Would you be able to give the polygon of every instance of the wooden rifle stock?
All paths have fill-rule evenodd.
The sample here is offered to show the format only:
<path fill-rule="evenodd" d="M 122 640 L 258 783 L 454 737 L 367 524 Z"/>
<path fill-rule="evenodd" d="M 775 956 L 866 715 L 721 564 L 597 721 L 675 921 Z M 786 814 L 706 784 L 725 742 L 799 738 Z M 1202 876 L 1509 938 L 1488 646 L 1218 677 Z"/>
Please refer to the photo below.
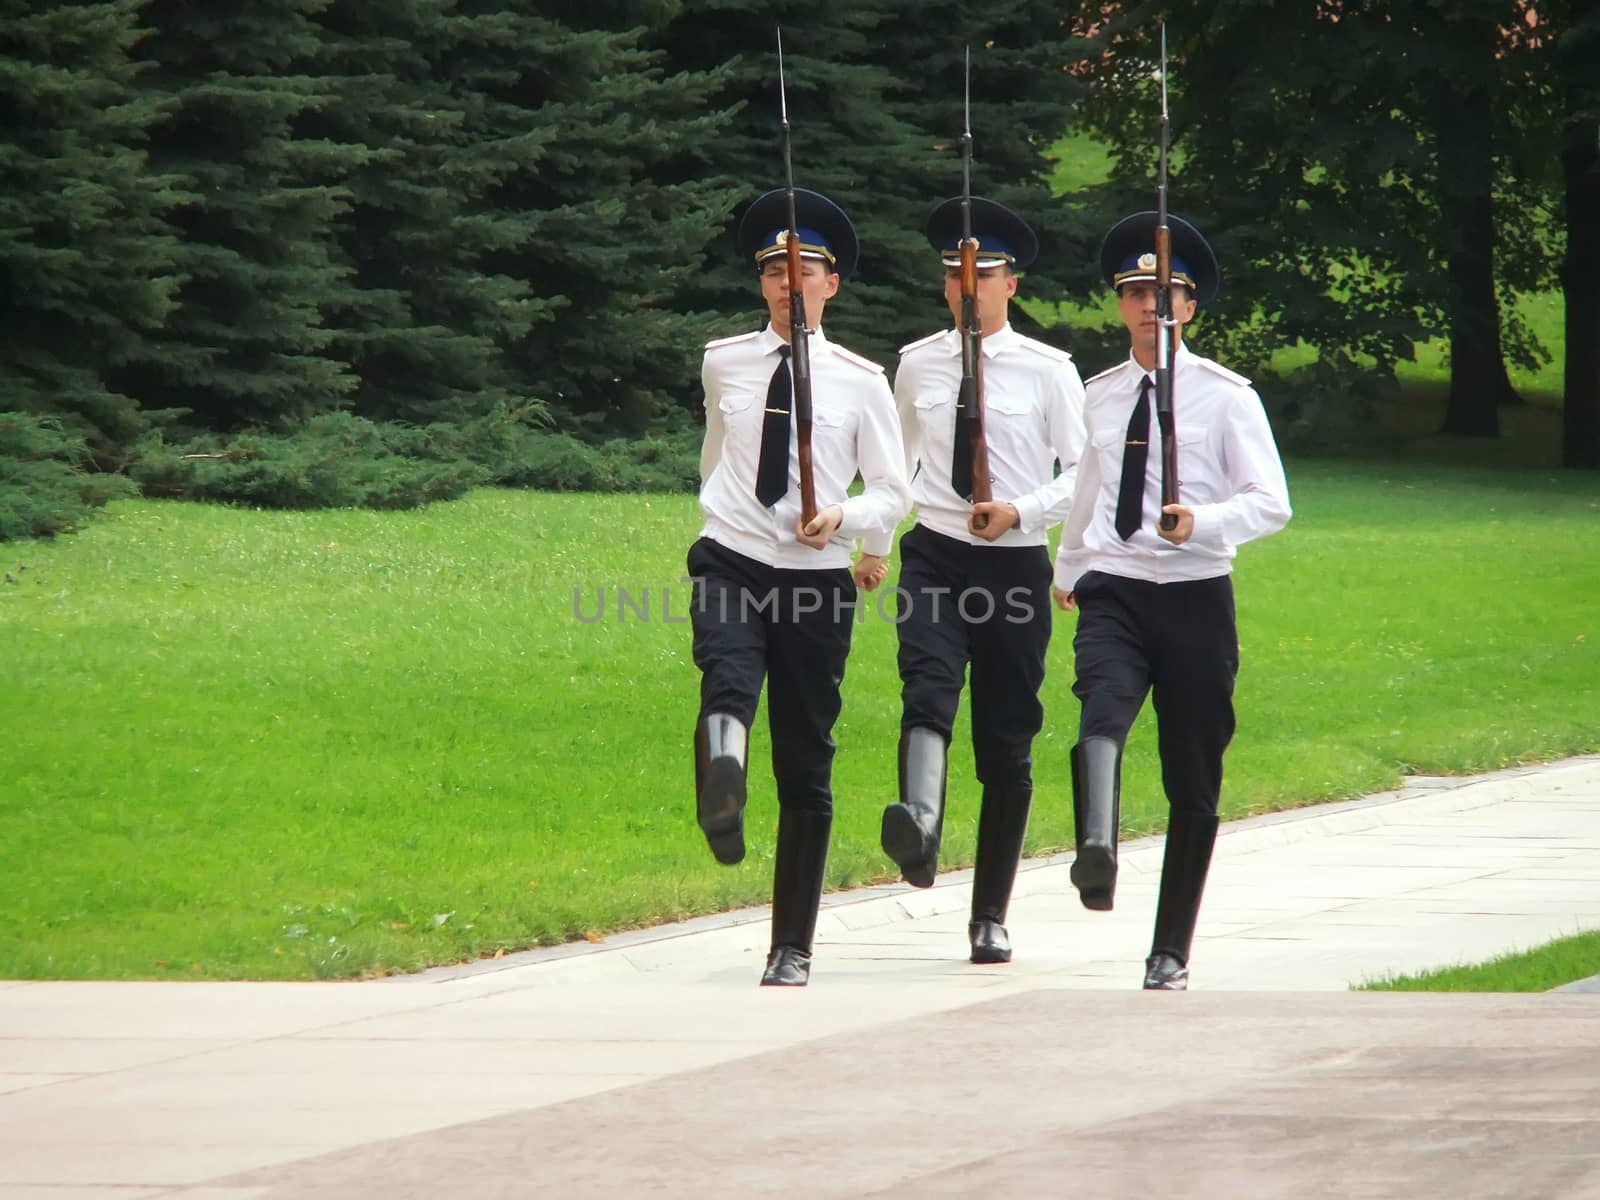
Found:
<path fill-rule="evenodd" d="M 791 372 L 801 503 L 801 525 L 807 526 L 817 516 L 812 458 L 813 411 L 808 335 L 803 292 L 803 270 L 798 236 L 791 223 L 786 249 L 786 258 L 790 299 L 790 326 Z"/>
<path fill-rule="evenodd" d="M 788 222 L 785 242 L 787 277 L 790 305 L 790 349 L 793 415 L 795 423 L 798 466 L 801 497 L 801 526 L 809 525 L 817 516 L 812 460 L 813 413 L 808 333 L 803 291 L 804 278 L 796 213 L 796 195 L 794 186 L 780 28 L 776 34 L 780 92 L 780 141 L 784 167 Z"/>
<path fill-rule="evenodd" d="M 961 340 L 963 369 L 958 400 L 967 415 L 970 447 L 954 447 L 954 453 L 970 452 L 972 461 L 972 503 L 977 504 L 992 501 L 992 495 L 985 430 L 982 374 L 982 331 L 977 309 L 977 239 L 967 236 L 960 242 L 962 314 Z M 980 530 L 987 525 L 987 514 L 978 514 L 973 519 L 973 527 Z"/>

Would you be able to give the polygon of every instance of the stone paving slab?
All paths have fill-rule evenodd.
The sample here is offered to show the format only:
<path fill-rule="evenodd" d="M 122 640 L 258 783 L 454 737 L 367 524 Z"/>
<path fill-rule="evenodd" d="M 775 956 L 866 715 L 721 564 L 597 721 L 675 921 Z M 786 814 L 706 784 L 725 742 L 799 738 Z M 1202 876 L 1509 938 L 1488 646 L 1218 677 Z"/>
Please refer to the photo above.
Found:
<path fill-rule="evenodd" d="M 765 909 L 396 979 L 357 984 L 0 983 L 0 1200 L 168 1196 L 212 1200 L 312 1195 L 676 1194 L 682 1179 L 649 1167 L 649 1146 L 711 1162 L 694 1185 L 706 1194 L 747 1194 L 773 1186 L 826 1196 L 915 1188 L 928 1194 L 1031 1194 L 1070 1150 L 1092 1172 L 1137 1161 L 1138 1128 L 1191 1138 L 1208 1117 L 1219 1156 L 1200 1181 L 1249 1195 L 1597 1195 L 1573 1111 L 1593 1103 L 1547 1048 L 1564 1038 L 1587 1071 L 1595 1000 L 1584 992 L 1521 998 L 1350 995 L 1352 982 L 1490 957 L 1600 923 L 1600 756 L 1469 780 L 1413 782 L 1386 796 L 1231 823 L 1222 832 L 1195 949 L 1195 992 L 1151 998 L 1135 990 L 1154 912 L 1162 839 L 1127 844 L 1114 913 L 1085 913 L 1068 883 L 1065 855 L 1024 867 L 1009 922 L 1019 958 L 1007 966 L 975 967 L 964 960 L 970 872 L 951 873 L 928 891 L 886 886 L 827 898 L 810 989 L 778 992 L 755 987 L 767 944 Z M 1493 1191 L 1503 1173 L 1454 1171 L 1433 1148 L 1458 1144 L 1464 1161 L 1506 1153 L 1485 1122 L 1482 1093 L 1503 1101 L 1503 1125 L 1542 1150 L 1523 1191 Z M 1414 1146 L 1359 1101 L 1404 1084 Z M 1511 1044 L 1521 1090 L 1505 1087 L 1506 1060 L 1467 1053 L 1463 1075 L 1440 1074 L 1450 1055 Z M 808 1095 L 836 1097 L 842 1117 L 791 1112 Z M 1183 1078 L 1160 1083 L 1161 1047 L 1183 1051 Z M 737 1113 L 733 1136 L 694 1124 L 722 1110 Z M 1145 1194 L 1148 1178 L 1128 1173 L 1104 1194 Z M 1427 1168 L 1452 1186 L 1394 1191 Z M 549 1189 L 528 1184 L 533 1151 L 554 1174 Z M 1323 1126 L 1371 1147 L 1357 1162 Z M 1285 1189 L 1252 1188 L 1251 1171 L 1281 1175 Z M 1339 1193 L 1320 1171 L 1352 1172 L 1353 1190 Z M 838 1184 L 831 1162 L 868 1164 Z M 821 1172 L 816 1183 L 787 1176 L 797 1163 Z M 981 1138 L 961 1117 L 985 1114 Z"/>
<path fill-rule="evenodd" d="M 1172 1194 L 1232 1197 L 1338 1196 L 1566 1197 L 1600 1195 L 1600 1007 L 1576 997 L 1431 996 L 1414 994 L 1117 996 L 1102 992 L 1039 990 L 882 1025 L 563 1104 L 237 1176 L 228 1183 L 260 1189 L 261 1198 L 434 1197 L 439 1181 L 480 1200 L 528 1196 L 1003 1196 Z"/>

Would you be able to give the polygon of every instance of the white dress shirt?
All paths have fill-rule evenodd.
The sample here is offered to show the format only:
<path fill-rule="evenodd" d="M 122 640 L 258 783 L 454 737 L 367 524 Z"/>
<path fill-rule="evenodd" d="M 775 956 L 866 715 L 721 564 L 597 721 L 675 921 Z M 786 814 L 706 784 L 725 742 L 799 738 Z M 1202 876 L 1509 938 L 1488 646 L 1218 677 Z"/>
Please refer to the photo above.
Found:
<path fill-rule="evenodd" d="M 890 390 L 881 367 L 827 340 L 820 328 L 811 332 L 808 340 L 813 402 L 812 463 L 817 510 L 838 504 L 844 519 L 826 547 L 820 551 L 797 541 L 795 530 L 800 511 L 798 439 L 791 420 L 789 447 L 789 490 L 770 510 L 754 496 L 768 388 L 785 343 L 769 324 L 765 329 L 708 343 L 701 367 L 707 419 L 702 454 L 700 503 L 707 520 L 701 534 L 736 552 L 774 567 L 811 570 L 849 567 L 853 539 L 890 535 L 909 508 L 910 496 L 904 471 L 899 424 Z M 846 494 L 858 471 L 866 487 L 858 496 Z"/>
<path fill-rule="evenodd" d="M 905 460 L 919 523 L 947 537 L 975 545 L 1006 547 L 1046 545 L 1048 528 L 1064 519 L 1071 503 L 1076 473 L 1086 440 L 1083 416 L 1084 388 L 1068 353 L 1017 333 L 1009 324 L 981 340 L 984 419 L 993 500 L 1014 504 L 1021 521 L 992 542 L 973 534 L 967 525 L 971 504 L 956 494 L 951 484 L 956 402 L 962 371 L 959 331 L 951 328 L 902 348 L 894 391 L 905 443 Z M 890 552 L 889 536 L 863 539 L 864 551 L 882 556 Z"/>
<path fill-rule="evenodd" d="M 1090 445 L 1056 558 L 1055 586 L 1070 591 L 1085 572 L 1096 571 L 1158 583 L 1207 579 L 1230 574 L 1237 546 L 1280 530 L 1292 516 L 1285 477 L 1264 408 L 1248 380 L 1194 353 L 1180 342 L 1173 361 L 1173 408 L 1177 441 L 1178 502 L 1194 511 L 1194 530 L 1188 541 L 1176 546 L 1158 537 L 1163 446 L 1152 393 L 1150 430 L 1141 525 L 1125 543 L 1114 526 L 1128 426 L 1145 372 L 1133 357 L 1087 381 L 1085 415 Z"/>

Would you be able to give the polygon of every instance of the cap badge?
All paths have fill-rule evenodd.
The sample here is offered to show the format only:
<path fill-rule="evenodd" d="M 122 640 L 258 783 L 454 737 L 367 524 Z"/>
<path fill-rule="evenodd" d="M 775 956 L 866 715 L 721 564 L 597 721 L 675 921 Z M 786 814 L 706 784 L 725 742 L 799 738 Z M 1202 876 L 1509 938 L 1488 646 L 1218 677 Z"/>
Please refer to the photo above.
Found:
<path fill-rule="evenodd" d="M 1157 263 L 1156 255 L 1151 252 L 1147 252 L 1140 255 L 1137 264 L 1138 268 L 1142 270 L 1152 270 L 1156 267 Z"/>

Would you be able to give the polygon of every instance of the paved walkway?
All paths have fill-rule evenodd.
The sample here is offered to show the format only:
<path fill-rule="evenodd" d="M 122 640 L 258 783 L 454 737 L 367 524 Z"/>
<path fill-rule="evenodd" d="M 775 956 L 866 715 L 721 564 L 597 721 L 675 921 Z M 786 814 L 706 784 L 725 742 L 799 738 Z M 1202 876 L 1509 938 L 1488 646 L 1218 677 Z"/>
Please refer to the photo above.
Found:
<path fill-rule="evenodd" d="M 1600 756 L 1463 780 L 1413 780 L 1397 793 L 1225 825 L 1218 845 L 1187 996 L 1136 990 L 1153 915 L 1161 839 L 1125 844 L 1115 913 L 1089 914 L 1076 902 L 1063 857 L 1024 867 L 1009 922 L 1018 961 L 981 969 L 964 961 L 969 873 L 951 874 L 929 891 L 879 887 L 827 899 L 810 989 L 757 989 L 768 934 L 763 909 L 455 969 L 362 984 L 0 984 L 0 1200 L 252 1200 L 300 1197 L 861 1195 L 1026 1196 L 1089 1189 L 1094 1195 L 1367 1196 L 1600 1196 L 1600 1003 L 1592 993 L 1463 997 L 1348 992 L 1361 981 L 1523 949 L 1600 923 Z"/>

